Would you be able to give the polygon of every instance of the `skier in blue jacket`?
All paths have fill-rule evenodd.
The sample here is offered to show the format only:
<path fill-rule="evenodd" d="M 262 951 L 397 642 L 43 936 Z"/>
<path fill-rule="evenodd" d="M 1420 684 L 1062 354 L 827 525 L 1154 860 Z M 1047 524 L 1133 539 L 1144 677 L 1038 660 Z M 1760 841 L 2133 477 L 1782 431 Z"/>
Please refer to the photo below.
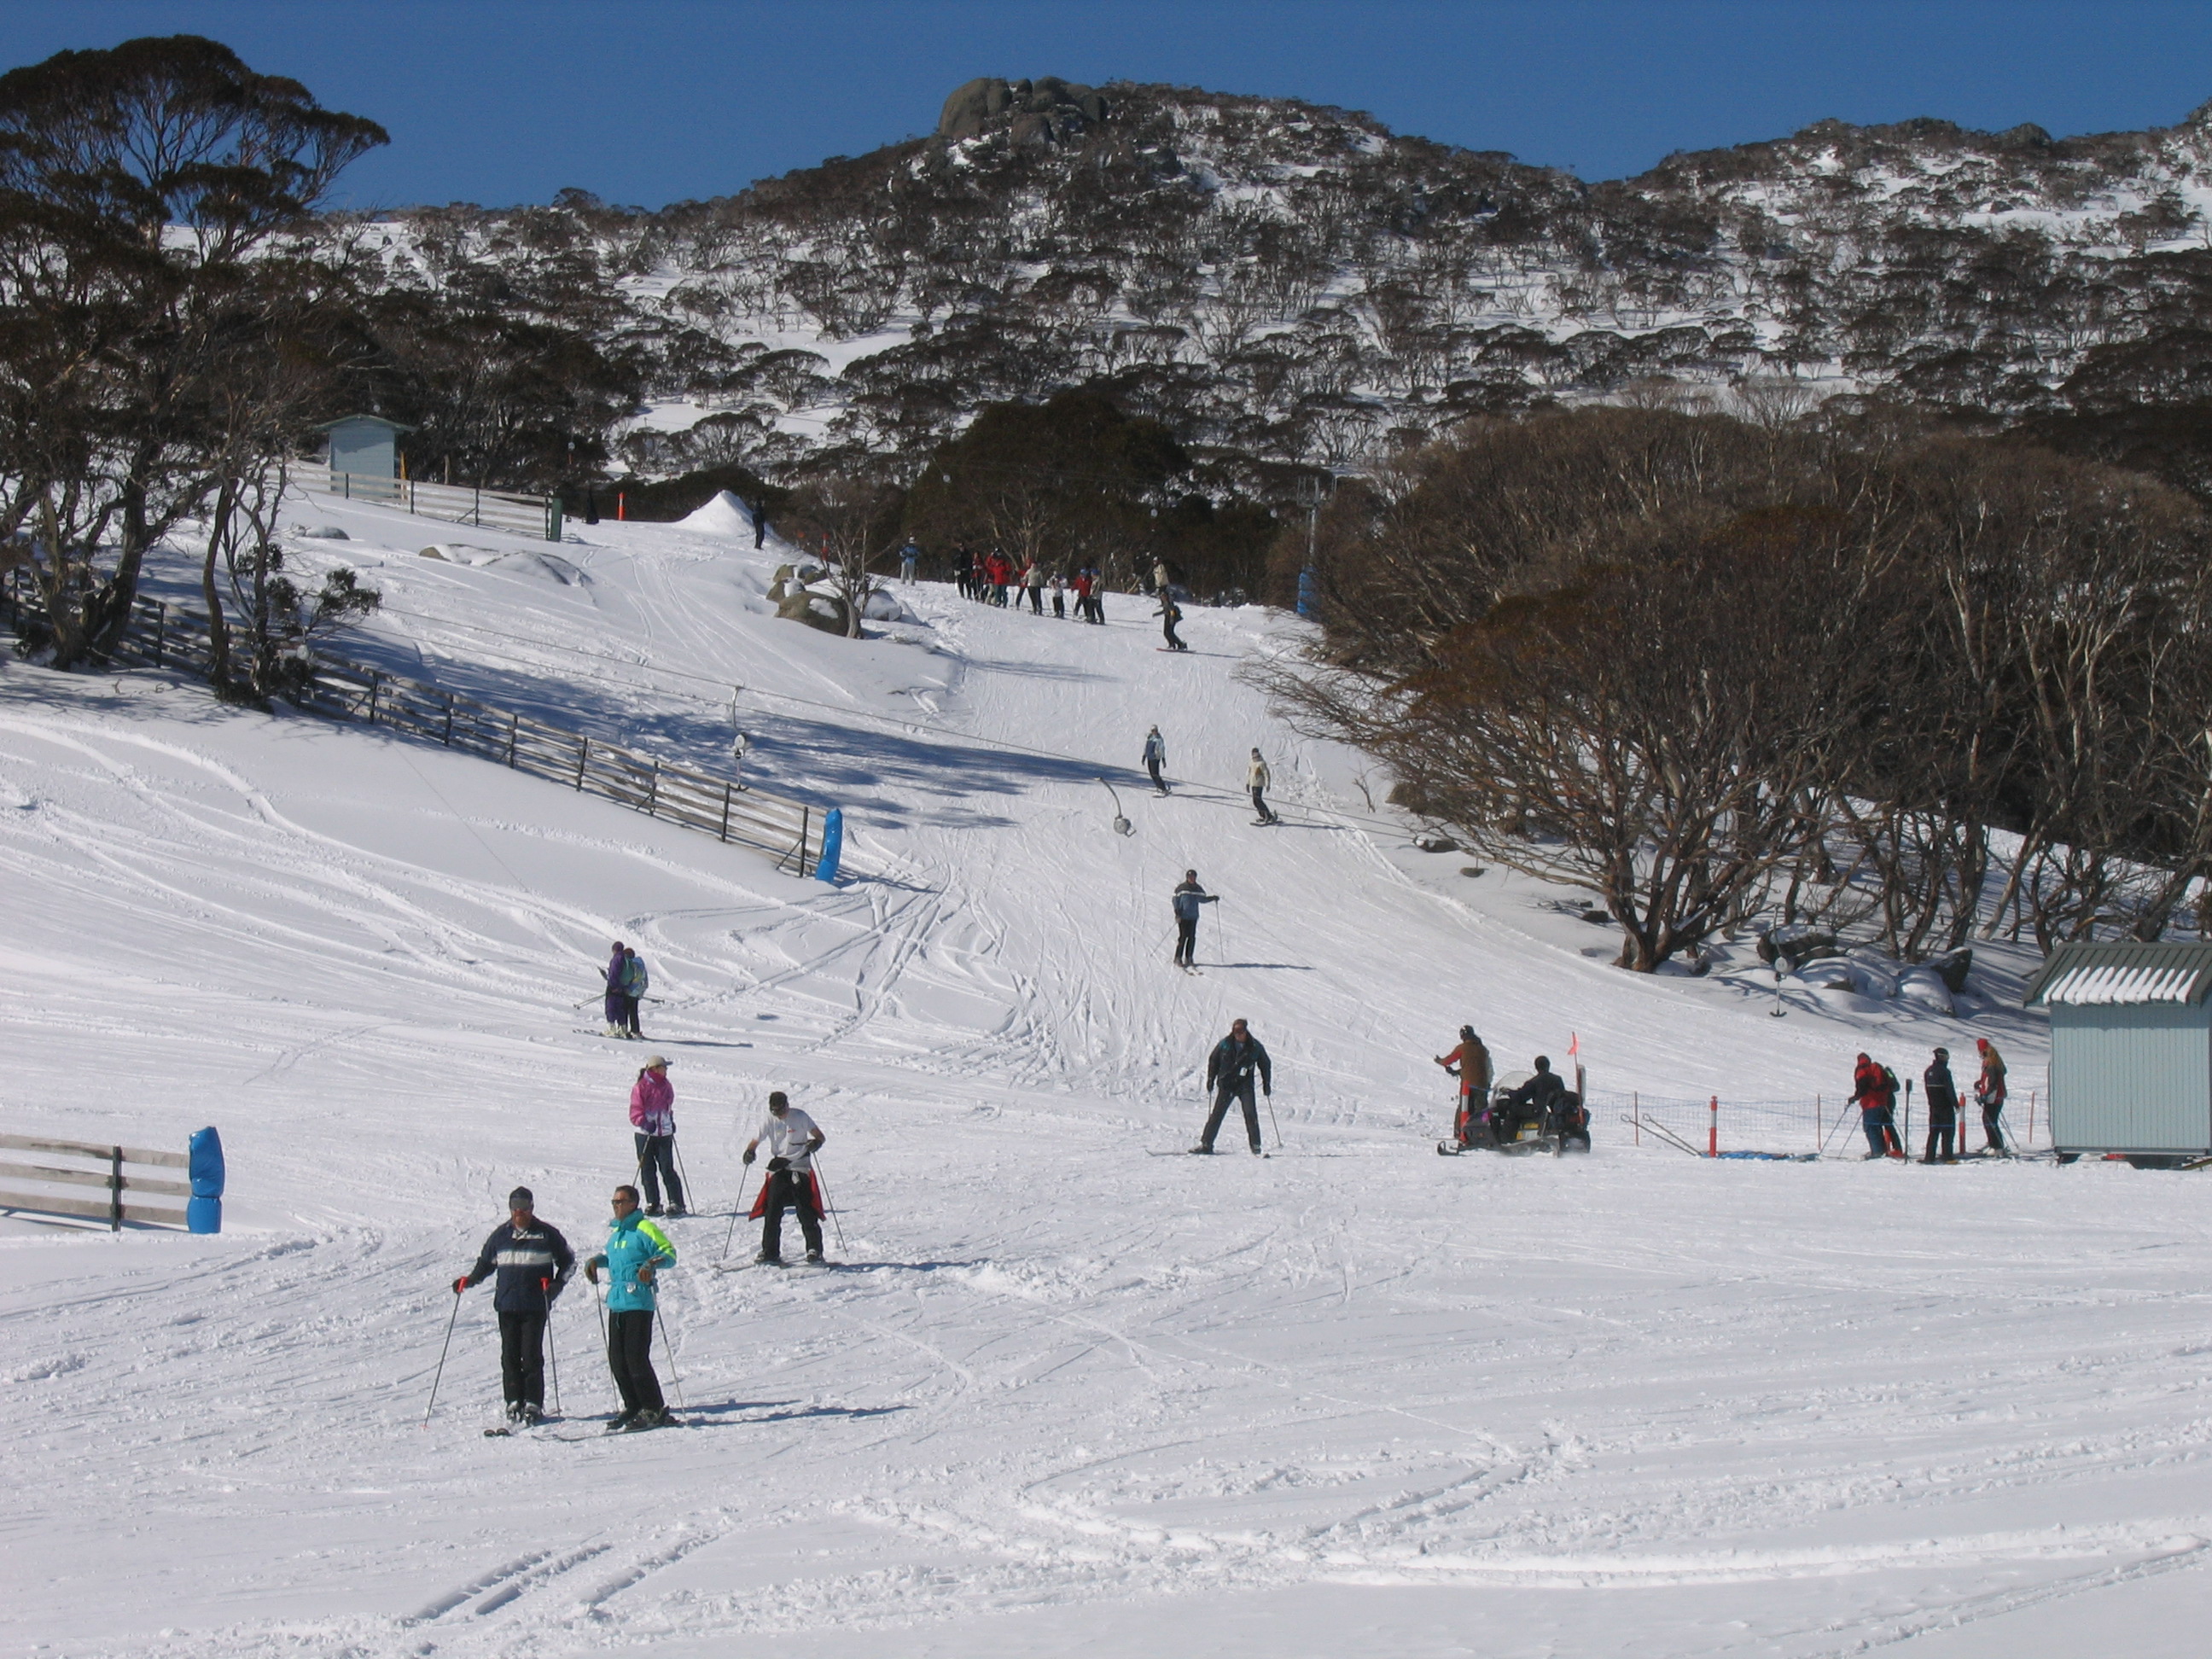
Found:
<path fill-rule="evenodd" d="M 1218 896 L 1206 892 L 1198 882 L 1194 869 L 1186 871 L 1184 879 L 1174 890 L 1170 902 L 1179 933 L 1173 960 L 1177 965 L 1188 969 L 1194 968 L 1196 931 L 1202 904 L 1218 902 Z"/>
<path fill-rule="evenodd" d="M 574 1254 L 560 1231 L 534 1216 L 534 1197 L 529 1188 L 519 1186 L 509 1194 L 509 1219 L 492 1231 L 471 1272 L 453 1281 L 455 1295 L 496 1274 L 494 1301 L 501 1337 L 501 1374 L 508 1422 L 532 1425 L 542 1419 L 544 1408 L 544 1340 L 550 1308 L 576 1267 Z"/>
<path fill-rule="evenodd" d="M 602 1268 L 608 1273 L 608 1358 L 623 1408 L 608 1431 L 650 1429 L 672 1424 L 650 1357 L 657 1273 L 677 1261 L 675 1248 L 655 1223 L 639 1213 L 639 1194 L 634 1186 L 616 1188 L 611 1201 L 614 1213 L 605 1248 L 586 1261 L 584 1273 L 596 1285 Z"/>

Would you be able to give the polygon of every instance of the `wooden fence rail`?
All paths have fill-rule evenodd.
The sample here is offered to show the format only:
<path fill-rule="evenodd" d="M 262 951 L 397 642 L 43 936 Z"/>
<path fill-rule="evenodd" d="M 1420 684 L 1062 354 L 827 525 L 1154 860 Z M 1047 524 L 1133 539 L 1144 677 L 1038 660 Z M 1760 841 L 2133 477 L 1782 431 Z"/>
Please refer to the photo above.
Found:
<path fill-rule="evenodd" d="M 126 1165 L 185 1170 L 191 1162 L 185 1154 L 0 1133 L 0 1149 L 60 1158 L 96 1168 L 62 1167 L 43 1164 L 0 1163 L 0 1178 L 44 1187 L 106 1188 L 106 1196 L 98 1200 L 47 1192 L 0 1192 L 0 1208 L 106 1220 L 115 1231 L 125 1222 L 185 1227 L 187 1215 L 182 1205 L 173 1209 L 126 1201 L 126 1194 L 188 1200 L 193 1190 L 187 1181 L 148 1177 L 126 1172 Z"/>
<path fill-rule="evenodd" d="M 410 514 L 447 522 L 507 530 L 558 542 L 562 535 L 562 507 L 559 499 L 331 471 L 326 465 L 296 461 L 288 465 L 288 481 L 301 489 L 397 507 Z"/>
<path fill-rule="evenodd" d="M 301 706 L 334 718 L 359 720 L 408 732 L 763 854 L 805 877 L 820 873 L 826 815 L 823 810 L 719 775 L 664 761 L 427 684 L 356 664 L 319 657 Z M 208 673 L 212 647 L 204 618 L 179 607 L 140 599 L 112 661 Z M 29 609 L 28 602 L 11 587 L 0 589 L 12 611 Z"/>

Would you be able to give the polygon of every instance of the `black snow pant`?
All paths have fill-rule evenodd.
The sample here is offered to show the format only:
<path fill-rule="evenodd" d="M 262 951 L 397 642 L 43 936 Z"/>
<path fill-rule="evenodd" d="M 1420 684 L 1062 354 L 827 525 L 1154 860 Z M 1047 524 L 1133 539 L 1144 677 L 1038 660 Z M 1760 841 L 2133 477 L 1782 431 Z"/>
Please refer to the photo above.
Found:
<path fill-rule="evenodd" d="M 1176 633 L 1174 619 L 1164 619 L 1163 629 L 1164 641 L 1170 649 L 1179 651 L 1188 648 Z"/>
<path fill-rule="evenodd" d="M 1263 1150 L 1253 1081 L 1249 1078 L 1239 1081 L 1224 1081 L 1218 1090 L 1200 1145 L 1210 1153 L 1233 1098 L 1241 1105 L 1250 1149 L 1255 1153 Z"/>
<path fill-rule="evenodd" d="M 1937 1116 L 1932 1115 L 1928 1127 L 1923 1162 L 1952 1161 L 1954 1157 L 1954 1120 L 1949 1114 Z"/>
<path fill-rule="evenodd" d="M 1041 586 L 1028 587 L 1027 592 L 1033 614 L 1042 616 L 1042 597 L 1043 590 Z"/>
<path fill-rule="evenodd" d="M 761 1254 L 772 1260 L 780 1258 L 783 1212 L 787 1205 L 796 1209 L 807 1251 L 818 1255 L 823 1248 L 820 1218 L 813 1206 L 811 1181 L 801 1178 L 801 1172 L 787 1169 L 772 1173 L 768 1176 Z"/>
<path fill-rule="evenodd" d="M 511 1407 L 520 1403 L 542 1408 L 544 1398 L 543 1343 L 548 1316 L 545 1313 L 501 1312 L 497 1316 L 501 1335 L 503 1400 Z"/>
<path fill-rule="evenodd" d="M 640 998 L 625 994 L 623 998 L 624 1015 L 623 1026 L 631 1038 L 642 1038 L 640 1025 Z"/>
<path fill-rule="evenodd" d="M 1992 1104 L 1984 1101 L 1982 1106 L 1982 1122 L 1985 1137 L 1985 1149 L 2002 1152 L 2006 1150 L 2001 1122 L 2002 1102 Z"/>
<path fill-rule="evenodd" d="M 1160 761 L 1149 759 L 1145 763 L 1152 785 L 1160 793 L 1168 793 L 1163 776 Z"/>
<path fill-rule="evenodd" d="M 1249 793 L 1256 817 L 1262 823 L 1270 823 L 1276 822 L 1276 816 L 1264 800 L 1264 789 L 1260 787 L 1252 787 Z"/>
<path fill-rule="evenodd" d="M 664 1398 L 650 1358 L 654 1313 L 650 1310 L 608 1312 L 608 1360 L 625 1414 L 665 1408 Z"/>
<path fill-rule="evenodd" d="M 1198 918 L 1176 917 L 1178 937 L 1174 960 L 1180 965 L 1194 966 L 1194 951 Z"/>
<path fill-rule="evenodd" d="M 1056 619 L 1065 619 L 1066 614 L 1064 592 L 1055 591 L 1053 595 L 1053 612 Z"/>
<path fill-rule="evenodd" d="M 670 1209 L 682 1211 L 686 1208 L 684 1195 L 675 1163 L 673 1135 L 652 1135 L 641 1133 L 633 1133 L 639 1174 L 648 1207 L 657 1212 L 662 1203 L 661 1183 L 665 1180 Z"/>

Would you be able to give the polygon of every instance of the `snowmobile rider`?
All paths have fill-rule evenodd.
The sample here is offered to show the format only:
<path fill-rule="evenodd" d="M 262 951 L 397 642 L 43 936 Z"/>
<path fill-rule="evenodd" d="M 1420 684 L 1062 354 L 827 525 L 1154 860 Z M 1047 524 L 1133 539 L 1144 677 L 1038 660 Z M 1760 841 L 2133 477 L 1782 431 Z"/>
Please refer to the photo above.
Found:
<path fill-rule="evenodd" d="M 1182 882 L 1175 889 L 1170 901 L 1179 934 L 1173 959 L 1177 965 L 1186 968 L 1194 967 L 1194 946 L 1200 905 L 1218 902 L 1218 896 L 1206 892 L 1198 883 L 1194 869 L 1187 869 Z"/>
<path fill-rule="evenodd" d="M 1519 1122 L 1529 1119 L 1541 1123 L 1556 1112 L 1565 1091 L 1563 1080 L 1551 1071 L 1548 1057 L 1539 1054 L 1533 1061 L 1533 1075 L 1519 1087 L 1506 1092 L 1499 1103 L 1500 1140 L 1510 1140 L 1517 1133 Z"/>
<path fill-rule="evenodd" d="M 1235 1018 L 1229 1034 L 1211 1051 L 1206 1071 L 1206 1086 L 1214 1092 L 1213 1104 L 1200 1143 L 1188 1150 L 1194 1154 L 1212 1155 L 1217 1136 L 1232 1099 L 1240 1103 L 1252 1154 L 1260 1155 L 1263 1150 L 1254 1092 L 1255 1073 L 1261 1090 L 1272 1097 L 1271 1061 L 1265 1048 L 1249 1033 L 1246 1019 Z"/>
<path fill-rule="evenodd" d="M 1162 775 L 1167 759 L 1164 742 L 1158 725 L 1151 727 L 1143 746 L 1142 761 L 1155 791 L 1164 797 L 1170 792 Z"/>
<path fill-rule="evenodd" d="M 1458 1079 L 1458 1099 L 1453 1129 L 1454 1137 L 1464 1146 L 1473 1133 L 1474 1114 L 1486 1109 L 1494 1073 L 1490 1054 L 1471 1025 L 1460 1027 L 1460 1044 L 1447 1055 L 1432 1057 L 1436 1063 Z"/>
<path fill-rule="evenodd" d="M 1923 1085 L 1929 1118 L 1923 1164 L 1957 1162 L 1954 1136 L 1960 1100 L 1957 1088 L 1948 1066 L 1948 1049 L 1935 1048 L 1931 1062 L 1923 1071 Z"/>
<path fill-rule="evenodd" d="M 769 1142 L 768 1175 L 750 1215 L 764 1222 L 757 1262 L 781 1266 L 781 1232 L 785 1206 L 796 1207 L 805 1244 L 805 1261 L 817 1264 L 823 1261 L 821 1198 L 811 1165 L 812 1156 L 824 1143 L 827 1136 L 805 1110 L 790 1106 L 787 1093 L 778 1090 L 768 1097 L 768 1117 L 742 1152 L 742 1162 L 750 1167 L 763 1140 Z"/>
<path fill-rule="evenodd" d="M 471 1272 L 453 1282 L 456 1296 L 495 1273 L 494 1304 L 500 1328 L 505 1415 L 510 1423 L 529 1425 L 543 1420 L 544 1392 L 544 1339 L 551 1305 L 575 1269 L 575 1256 L 560 1231 L 534 1217 L 534 1194 L 520 1185 L 507 1195 L 509 1219 L 492 1231 Z"/>
<path fill-rule="evenodd" d="M 609 1432 L 654 1428 L 671 1422 L 650 1358 L 658 1271 L 676 1262 L 676 1249 L 659 1228 L 639 1213 L 637 1188 L 626 1184 L 617 1188 L 611 1200 L 614 1212 L 606 1246 L 584 1263 L 585 1276 L 596 1285 L 602 1268 L 608 1272 L 607 1312 L 608 1361 L 623 1410 L 609 1426 Z"/>
<path fill-rule="evenodd" d="M 674 1140 L 673 1088 L 667 1077 L 668 1060 L 658 1054 L 650 1055 L 634 1084 L 629 1102 L 636 1164 L 647 1197 L 647 1216 L 661 1216 L 661 1182 L 665 1181 L 669 1200 L 666 1214 L 674 1218 L 687 1214 L 684 1195 L 675 1161 Z"/>

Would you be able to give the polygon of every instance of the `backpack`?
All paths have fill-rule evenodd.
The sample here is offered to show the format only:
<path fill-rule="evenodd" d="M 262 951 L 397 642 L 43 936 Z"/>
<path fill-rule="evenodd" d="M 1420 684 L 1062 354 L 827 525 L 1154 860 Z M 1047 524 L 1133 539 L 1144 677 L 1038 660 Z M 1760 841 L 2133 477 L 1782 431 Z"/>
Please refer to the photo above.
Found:
<path fill-rule="evenodd" d="M 1899 1094 L 1900 1085 L 1893 1071 L 1885 1065 L 1881 1067 L 1881 1080 L 1887 1107 L 1893 1108 Z"/>
<path fill-rule="evenodd" d="M 641 957 L 632 952 L 628 955 L 622 977 L 624 994 L 642 998 L 649 986 L 649 975 Z"/>

